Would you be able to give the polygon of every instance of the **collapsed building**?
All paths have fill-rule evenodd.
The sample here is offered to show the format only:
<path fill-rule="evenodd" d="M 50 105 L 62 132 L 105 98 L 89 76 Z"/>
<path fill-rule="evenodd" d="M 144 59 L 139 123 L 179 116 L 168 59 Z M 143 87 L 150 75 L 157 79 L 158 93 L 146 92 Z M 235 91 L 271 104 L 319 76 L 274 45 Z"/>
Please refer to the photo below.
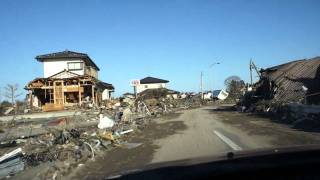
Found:
<path fill-rule="evenodd" d="M 26 85 L 25 89 L 29 91 L 28 96 L 28 101 L 31 108 L 36 107 L 40 108 L 44 111 L 57 110 L 61 110 L 65 107 L 78 105 L 80 106 L 85 102 L 89 102 L 94 105 L 100 105 L 102 101 L 110 99 L 114 90 L 113 85 L 99 80 L 98 75 L 99 68 L 87 54 L 69 51 L 67 49 L 66 51 L 47 54 L 36 56 L 36 60 L 43 63 L 43 67 L 44 77 L 34 79 Z"/>
<path fill-rule="evenodd" d="M 311 124 L 311 128 L 320 127 L 318 121 L 320 113 L 320 57 L 314 57 L 316 58 L 297 60 L 258 71 L 260 78 L 260 80 L 251 87 L 249 87 L 247 92 L 244 95 L 238 105 L 238 110 L 245 112 L 250 112 L 265 113 L 276 117 L 284 122 L 292 123 L 296 127 L 303 127 L 307 124 Z"/>
<path fill-rule="evenodd" d="M 260 80 L 255 84 L 255 96 L 261 99 L 272 100 L 273 102 L 288 103 L 318 104 L 320 104 L 320 57 L 314 57 L 316 58 L 298 60 L 276 66 L 265 69 L 260 70 L 261 76 Z"/>
<path fill-rule="evenodd" d="M 249 87 L 247 92 L 244 95 L 238 105 L 238 110 L 244 112 L 255 112 L 270 115 L 282 122 L 291 124 L 293 128 L 310 131 L 315 131 L 319 132 L 320 126 L 319 118 L 320 114 L 320 57 L 314 57 L 316 58 L 298 60 L 290 62 L 258 71 L 260 78 L 260 80 L 251 87 Z"/>

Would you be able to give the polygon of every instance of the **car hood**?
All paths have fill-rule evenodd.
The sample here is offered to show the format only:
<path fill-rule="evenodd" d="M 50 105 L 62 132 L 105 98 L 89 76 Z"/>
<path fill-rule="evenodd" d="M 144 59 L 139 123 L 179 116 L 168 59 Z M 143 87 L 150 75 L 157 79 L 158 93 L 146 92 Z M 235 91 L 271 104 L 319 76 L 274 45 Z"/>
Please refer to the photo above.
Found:
<path fill-rule="evenodd" d="M 314 151 L 320 151 L 320 145 L 297 145 L 295 146 L 289 146 L 273 148 L 260 148 L 251 150 L 231 151 L 215 155 L 189 159 L 185 159 L 165 162 L 153 163 L 146 165 L 143 167 L 135 169 L 127 170 L 120 173 L 116 173 L 108 177 L 107 179 L 112 179 L 115 177 L 120 177 L 123 175 L 129 174 L 137 172 L 141 172 L 161 168 L 166 167 L 170 167 L 189 166 L 213 162 L 219 162 L 232 161 L 238 159 L 248 158 L 252 158 L 277 155 L 294 153 Z"/>

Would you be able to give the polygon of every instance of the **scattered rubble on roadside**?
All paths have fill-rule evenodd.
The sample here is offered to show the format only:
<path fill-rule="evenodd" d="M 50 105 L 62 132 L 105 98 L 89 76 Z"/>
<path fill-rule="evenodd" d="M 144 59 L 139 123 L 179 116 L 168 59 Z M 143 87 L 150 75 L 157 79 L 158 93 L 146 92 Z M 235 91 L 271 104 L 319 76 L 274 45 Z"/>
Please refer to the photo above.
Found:
<path fill-rule="evenodd" d="M 116 121 L 111 118 L 110 114 L 102 113 L 97 115 L 95 112 L 91 114 L 84 113 L 80 116 L 57 118 L 50 121 L 39 124 L 13 125 L 10 130 L 8 121 L 1 126 L 7 130 L 1 134 L 0 154 L 5 154 L 0 157 L 0 163 L 1 169 L 0 174 L 0 178 L 8 177 L 22 170 L 27 170 L 40 165 L 44 163 L 51 162 L 51 166 L 46 174 L 39 174 L 39 179 L 50 179 L 54 176 L 62 176 L 71 169 L 85 163 L 88 160 L 92 160 L 106 151 L 116 147 L 135 148 L 133 142 L 127 142 L 127 138 L 130 134 L 143 129 L 149 121 L 149 117 L 144 117 L 140 119 L 125 121 L 120 120 Z M 5 155 L 6 154 L 11 154 L 17 149 L 19 149 L 19 154 L 15 153 L 11 156 Z M 95 116 L 95 118 L 90 117 Z M 15 133 L 20 131 L 20 133 Z"/>
<path fill-rule="evenodd" d="M 81 166 L 89 160 L 94 160 L 96 156 L 102 155 L 105 152 L 114 148 L 122 148 L 131 149 L 141 146 L 143 142 L 127 142 L 128 137 L 136 132 L 141 131 L 146 127 L 152 118 L 181 109 L 198 107 L 205 103 L 205 101 L 201 101 L 200 96 L 192 93 L 181 93 L 163 88 L 159 89 L 152 89 L 146 90 L 138 94 L 136 99 L 133 95 L 126 95 L 121 98 L 110 100 L 100 107 L 88 107 L 76 110 L 73 116 L 67 116 L 52 118 L 47 121 L 34 121 L 30 120 L 26 121 L 22 120 L 1 122 L 0 127 L 2 131 L 0 134 L 1 141 L 0 146 L 0 163 L 1 169 L 0 174 L 0 178 L 9 177 L 22 171 L 28 171 L 41 165 L 46 163 L 47 170 L 39 172 L 36 176 L 42 179 L 56 179 L 68 173 L 74 168 Z"/>

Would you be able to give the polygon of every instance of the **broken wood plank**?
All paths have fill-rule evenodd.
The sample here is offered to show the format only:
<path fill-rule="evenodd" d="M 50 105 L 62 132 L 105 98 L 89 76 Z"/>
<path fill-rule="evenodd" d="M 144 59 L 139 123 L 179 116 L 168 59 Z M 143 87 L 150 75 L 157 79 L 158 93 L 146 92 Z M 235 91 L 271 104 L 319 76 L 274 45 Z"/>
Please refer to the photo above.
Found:
<path fill-rule="evenodd" d="M 42 107 L 43 112 L 47 112 L 54 111 L 64 110 L 64 105 L 62 104 L 55 104 L 51 103 L 47 103 L 43 106 Z"/>

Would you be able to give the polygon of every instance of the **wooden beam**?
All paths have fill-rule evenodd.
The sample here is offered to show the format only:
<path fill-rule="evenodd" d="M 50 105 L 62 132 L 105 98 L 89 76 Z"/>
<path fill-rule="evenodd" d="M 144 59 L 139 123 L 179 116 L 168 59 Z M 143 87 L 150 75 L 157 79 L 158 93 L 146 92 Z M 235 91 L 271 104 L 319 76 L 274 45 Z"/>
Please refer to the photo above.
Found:
<path fill-rule="evenodd" d="M 31 89 L 29 94 L 30 102 L 30 109 L 33 110 L 33 98 L 32 95 L 33 97 L 32 91 Z"/>
<path fill-rule="evenodd" d="M 82 102 L 81 97 L 81 92 L 80 81 L 78 81 L 78 91 L 79 95 L 78 93 L 79 97 L 78 96 L 79 100 L 79 104 L 81 107 L 81 100 Z"/>
<path fill-rule="evenodd" d="M 45 90 L 45 100 L 47 97 L 47 89 L 43 89 Z"/>
<path fill-rule="evenodd" d="M 39 88 L 41 89 L 53 89 L 55 87 L 53 86 L 45 86 L 43 87 Z"/>
<path fill-rule="evenodd" d="M 95 100 L 97 107 L 99 103 L 98 101 L 98 97 L 97 99 L 98 95 L 98 93 L 99 92 L 95 93 Z"/>
<path fill-rule="evenodd" d="M 92 85 L 92 99 L 94 105 L 95 103 L 95 94 L 94 85 Z"/>

